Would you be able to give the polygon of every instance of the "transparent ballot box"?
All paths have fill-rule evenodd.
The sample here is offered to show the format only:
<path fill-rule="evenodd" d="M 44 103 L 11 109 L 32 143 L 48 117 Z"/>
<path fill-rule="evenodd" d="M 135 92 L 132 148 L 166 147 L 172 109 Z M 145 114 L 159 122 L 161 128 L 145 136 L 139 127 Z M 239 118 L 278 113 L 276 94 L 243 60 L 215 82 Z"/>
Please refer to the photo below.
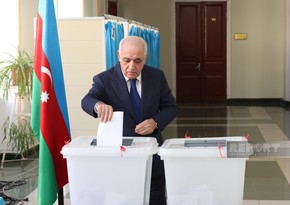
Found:
<path fill-rule="evenodd" d="M 248 143 L 244 137 L 213 137 L 211 138 L 187 138 L 183 139 L 179 138 L 170 139 L 166 140 L 160 148 L 158 153 L 164 162 L 165 169 L 167 196 L 167 201 L 168 205 L 243 205 L 244 176 L 245 174 L 245 165 L 249 155 L 242 155 L 238 153 L 239 149 L 244 151 L 243 143 Z M 229 152 L 229 144 L 231 147 L 231 152 Z"/>
<path fill-rule="evenodd" d="M 82 204 L 89 205 L 94 205 L 98 204 L 107 205 L 126 205 L 131 204 L 138 205 L 149 204 L 150 187 L 152 163 L 152 156 L 158 152 L 158 145 L 155 138 L 147 137 L 123 137 L 123 147 L 101 147 L 96 145 L 94 137 L 82 136 L 73 140 L 68 144 L 64 146 L 61 152 L 67 160 L 70 196 L 71 205 L 78 205 Z"/>

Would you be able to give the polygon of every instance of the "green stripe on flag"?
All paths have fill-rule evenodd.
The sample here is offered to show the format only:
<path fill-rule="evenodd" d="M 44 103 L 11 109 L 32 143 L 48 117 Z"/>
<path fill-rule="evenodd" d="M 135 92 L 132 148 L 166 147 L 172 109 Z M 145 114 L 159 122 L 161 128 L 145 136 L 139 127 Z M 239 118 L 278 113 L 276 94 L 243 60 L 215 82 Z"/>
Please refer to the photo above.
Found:
<path fill-rule="evenodd" d="M 32 101 L 31 114 L 32 112 L 31 119 L 31 126 L 33 130 L 35 135 L 39 141 L 39 170 L 38 175 L 39 173 L 38 180 L 38 201 L 40 205 L 50 205 L 54 204 L 57 198 L 58 188 L 55 173 L 53 160 L 49 149 L 40 131 L 40 92 L 41 86 L 40 82 L 35 73 L 34 72 L 33 81 Z"/>
<path fill-rule="evenodd" d="M 31 127 L 34 133 L 38 140 L 39 142 L 40 130 L 40 95 L 41 85 L 39 80 L 34 71 L 33 78 L 33 83 L 32 98 L 31 115 Z"/>
<path fill-rule="evenodd" d="M 39 158 L 40 158 L 39 162 L 38 191 L 39 204 L 44 205 L 53 205 L 57 198 L 58 188 L 57 184 L 56 179 L 53 161 L 52 157 L 46 143 L 45 142 L 41 134 L 40 137 L 40 145 Z"/>

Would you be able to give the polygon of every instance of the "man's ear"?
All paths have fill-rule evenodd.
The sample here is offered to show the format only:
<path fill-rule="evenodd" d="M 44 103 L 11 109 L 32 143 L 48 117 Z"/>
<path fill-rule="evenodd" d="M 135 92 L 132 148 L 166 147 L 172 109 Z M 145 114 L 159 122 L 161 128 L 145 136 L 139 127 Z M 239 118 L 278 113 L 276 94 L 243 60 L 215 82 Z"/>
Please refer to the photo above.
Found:
<path fill-rule="evenodd" d="M 119 61 L 120 61 L 120 55 L 118 50 L 117 52 L 117 56 Z"/>

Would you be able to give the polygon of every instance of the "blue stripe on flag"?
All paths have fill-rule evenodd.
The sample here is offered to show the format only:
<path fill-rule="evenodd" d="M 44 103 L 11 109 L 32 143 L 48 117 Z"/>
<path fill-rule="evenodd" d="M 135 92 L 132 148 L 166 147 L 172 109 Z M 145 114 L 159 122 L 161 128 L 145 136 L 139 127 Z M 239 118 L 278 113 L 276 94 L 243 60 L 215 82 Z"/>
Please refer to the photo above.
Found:
<path fill-rule="evenodd" d="M 58 35 L 54 6 L 53 5 L 53 0 L 44 0 L 39 2 L 39 14 L 43 20 L 43 30 L 42 35 L 43 33 L 42 47 L 45 54 L 48 60 L 50 66 L 53 82 L 53 86 L 55 90 L 56 96 L 61 112 L 66 124 L 68 131 L 70 132 L 69 120 L 67 111 L 67 107 L 65 89 L 63 77 L 62 64 L 60 50 Z"/>

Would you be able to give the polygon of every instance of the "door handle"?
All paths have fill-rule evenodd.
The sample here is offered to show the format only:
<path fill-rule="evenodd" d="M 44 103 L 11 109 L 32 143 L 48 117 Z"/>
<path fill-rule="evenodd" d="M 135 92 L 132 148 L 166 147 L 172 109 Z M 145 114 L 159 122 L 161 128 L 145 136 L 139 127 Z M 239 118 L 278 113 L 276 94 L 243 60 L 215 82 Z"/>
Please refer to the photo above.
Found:
<path fill-rule="evenodd" d="M 200 64 L 199 62 L 195 69 L 199 71 L 200 71 Z"/>

